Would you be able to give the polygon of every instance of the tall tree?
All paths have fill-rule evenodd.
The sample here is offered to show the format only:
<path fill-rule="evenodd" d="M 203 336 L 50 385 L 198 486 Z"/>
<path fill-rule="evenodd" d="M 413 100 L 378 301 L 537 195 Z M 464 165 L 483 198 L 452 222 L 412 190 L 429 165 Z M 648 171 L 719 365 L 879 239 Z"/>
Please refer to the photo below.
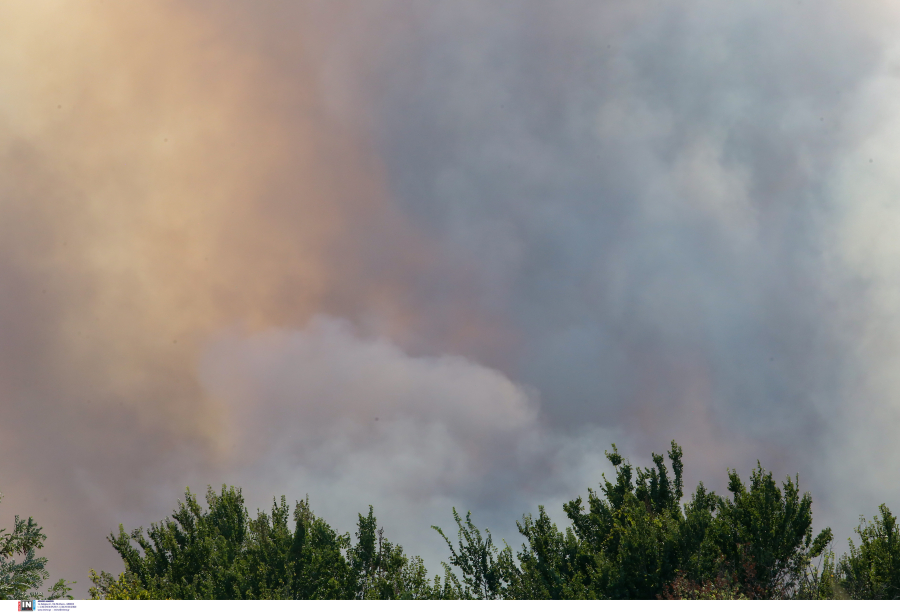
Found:
<path fill-rule="evenodd" d="M 713 524 L 712 539 L 719 547 L 725 559 L 737 573 L 740 581 L 748 589 L 757 589 L 765 598 L 788 598 L 798 589 L 811 561 L 823 554 L 832 540 L 831 528 L 824 529 L 814 539 L 812 533 L 812 499 L 809 493 L 800 494 L 798 478 L 787 478 L 780 489 L 770 472 L 765 472 L 759 464 L 751 475 L 748 489 L 735 471 L 729 471 L 729 489 L 733 498 L 720 500 L 718 515 Z"/>

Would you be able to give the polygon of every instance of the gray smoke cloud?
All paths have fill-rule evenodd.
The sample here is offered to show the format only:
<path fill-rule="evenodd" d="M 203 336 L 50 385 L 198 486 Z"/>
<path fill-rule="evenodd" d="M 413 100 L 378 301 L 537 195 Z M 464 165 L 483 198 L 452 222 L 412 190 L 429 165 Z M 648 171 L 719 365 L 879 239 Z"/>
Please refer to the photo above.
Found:
<path fill-rule="evenodd" d="M 86 594 L 88 567 L 117 571 L 120 562 L 103 538 L 121 522 L 129 529 L 165 518 L 186 486 L 242 485 L 251 507 L 267 507 L 272 496 L 311 497 L 312 507 L 346 532 L 371 502 L 391 537 L 436 568 L 444 552 L 429 524 L 448 525 L 453 504 L 513 542 L 514 519 L 544 503 L 554 512 L 610 470 L 602 454 L 613 441 L 638 464 L 676 439 L 684 446 L 687 477 L 723 491 L 727 467 L 746 475 L 758 459 L 779 477 L 797 472 L 814 497 L 817 523 L 834 527 L 839 541 L 881 502 L 900 508 L 897 367 L 898 172 L 900 47 L 893 41 L 900 14 L 883 3 L 543 2 L 396 2 L 159 3 L 134 12 L 99 3 L 81 14 L 34 5 L 1 9 L 0 66 L 8 84 L 0 112 L 0 389 L 0 521 L 24 513 L 46 526 L 52 573 L 79 580 L 77 593 Z"/>
<path fill-rule="evenodd" d="M 615 432 L 587 426 L 577 435 L 560 435 L 542 424 L 537 392 L 513 383 L 500 373 L 457 356 L 413 357 L 384 339 L 361 337 L 346 321 L 316 316 L 304 330 L 273 329 L 257 335 L 228 331 L 212 342 L 203 358 L 201 377 L 210 394 L 227 406 L 229 454 L 223 470 L 234 480 L 245 483 L 245 493 L 252 499 L 264 499 L 276 490 L 307 491 L 319 512 L 344 525 L 354 525 L 362 500 L 384 510 L 379 518 L 388 531 L 418 544 L 412 552 L 425 556 L 435 568 L 446 555 L 445 544 L 429 527 L 433 524 L 446 524 L 451 506 L 479 509 L 481 518 L 503 523 L 493 532 L 511 538 L 516 534 L 508 509 L 528 506 L 536 499 L 565 502 L 569 493 L 595 477 L 605 449 L 616 440 Z"/>
<path fill-rule="evenodd" d="M 514 19 L 477 4 L 429 15 L 385 87 L 380 135 L 398 204 L 450 257 L 479 269 L 479 306 L 513 323 L 519 344 L 500 368 L 538 390 L 551 427 L 572 432 L 587 423 L 625 427 L 632 447 L 646 454 L 675 437 L 685 445 L 691 475 L 722 488 L 727 466 L 747 472 L 758 459 L 780 476 L 799 471 L 817 499 L 816 510 L 844 533 L 880 499 L 897 504 L 897 413 L 889 347 L 895 346 L 890 274 L 895 265 L 892 202 L 895 197 L 892 94 L 896 80 L 896 51 L 882 20 L 897 18 L 868 3 L 850 10 L 839 4 L 763 3 L 742 7 L 698 4 L 519 5 Z"/>

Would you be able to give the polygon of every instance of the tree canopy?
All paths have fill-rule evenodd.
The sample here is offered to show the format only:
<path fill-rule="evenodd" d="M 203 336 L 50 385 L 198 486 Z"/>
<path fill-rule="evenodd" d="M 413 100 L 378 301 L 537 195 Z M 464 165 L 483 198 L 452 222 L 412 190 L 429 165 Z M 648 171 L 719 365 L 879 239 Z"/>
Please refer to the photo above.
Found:
<path fill-rule="evenodd" d="M 451 512 L 457 529 L 455 541 L 439 526 L 432 527 L 448 546 L 449 556 L 440 575 L 429 577 L 421 557 L 407 555 L 402 546 L 387 539 L 370 506 L 366 514 L 359 513 L 355 535 L 341 534 L 312 512 L 308 500 L 295 502 L 292 510 L 284 497 L 251 519 L 239 489 L 223 486 L 219 492 L 208 488 L 205 509 L 189 490 L 169 519 L 127 533 L 122 525 L 108 540 L 122 558 L 126 570 L 117 576 L 91 571 L 91 597 L 108 599 L 680 599 L 890 598 L 900 596 L 900 527 L 885 505 L 871 523 L 863 520 L 857 532 L 862 541 L 837 561 L 831 549 L 832 533 L 827 528 L 813 535 L 811 494 L 801 492 L 798 476 L 780 483 L 758 463 L 746 482 L 733 470 L 728 472 L 727 494 L 720 496 L 700 483 L 685 502 L 683 451 L 673 440 L 667 454 L 652 454 L 652 467 L 633 467 L 614 446 L 606 455 L 615 472 L 611 481 L 604 475 L 598 488 L 563 505 L 568 524 L 560 530 L 542 506 L 516 523 L 524 542 L 517 551 L 504 542 L 498 547 L 489 530 L 477 528 L 470 513 Z"/>
<path fill-rule="evenodd" d="M 297 502 L 292 512 L 283 495 L 280 502 L 273 502 L 271 512 L 258 512 L 256 518 L 250 518 L 240 490 L 223 486 L 220 493 L 207 489 L 205 510 L 189 490 L 171 518 L 150 527 L 146 535 L 141 527 L 127 534 L 122 526 L 108 538 L 125 563 L 125 572 L 115 578 L 109 573 L 92 571 L 91 595 L 96 598 L 115 599 L 431 599 L 439 588 L 439 580 L 429 582 L 421 558 L 407 557 L 402 548 L 386 539 L 375 518 L 371 506 L 367 516 L 360 514 L 355 544 L 347 534 L 339 534 L 311 511 L 307 500 Z"/>

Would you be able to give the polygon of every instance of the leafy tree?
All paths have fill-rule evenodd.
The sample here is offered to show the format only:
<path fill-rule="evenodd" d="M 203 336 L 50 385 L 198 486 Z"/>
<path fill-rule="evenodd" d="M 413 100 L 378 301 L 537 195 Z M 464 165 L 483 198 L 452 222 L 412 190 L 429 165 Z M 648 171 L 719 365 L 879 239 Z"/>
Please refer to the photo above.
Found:
<path fill-rule="evenodd" d="M 850 597 L 857 599 L 900 599 L 900 526 L 886 505 L 882 504 L 879 508 L 879 512 L 870 523 L 861 517 L 859 526 L 855 530 L 860 537 L 860 543 L 858 547 L 850 540 L 850 552 L 842 557 L 839 564 L 840 584 Z"/>
<path fill-rule="evenodd" d="M 378 528 L 371 505 L 367 516 L 359 515 L 357 538 L 357 544 L 348 549 L 347 556 L 356 579 L 355 590 L 356 599 L 430 599 L 435 597 L 435 592 L 440 590 L 440 581 L 429 582 L 423 560 L 419 557 L 407 558 L 401 546 L 395 545 L 385 538 L 383 528 Z"/>
<path fill-rule="evenodd" d="M 419 557 L 408 558 L 400 547 L 389 542 L 379 530 L 371 506 L 367 517 L 360 515 L 356 544 L 351 546 L 350 536 L 338 534 L 321 518 L 313 515 L 307 500 L 297 503 L 292 514 L 283 496 L 280 503 L 273 502 L 271 513 L 259 512 L 254 520 L 249 518 L 240 490 L 223 487 L 219 495 L 209 489 L 206 497 L 208 510 L 204 510 L 189 490 L 171 519 L 151 526 L 146 535 L 141 527 L 127 534 L 121 524 L 118 536 L 111 534 L 108 539 L 124 561 L 126 571 L 117 578 L 105 572 L 91 572 L 91 596 L 96 599 L 361 599 L 420 599 L 440 596 L 443 592 L 439 580 L 430 583 L 422 561 Z"/>
<path fill-rule="evenodd" d="M 801 581 L 794 598 L 808 600 L 823 600 L 848 599 L 847 590 L 840 584 L 840 570 L 833 551 L 829 550 L 823 554 L 817 566 L 810 564 Z"/>
<path fill-rule="evenodd" d="M 517 525 L 526 542 L 515 556 L 508 545 L 501 552 L 493 545 L 489 530 L 484 537 L 467 514 L 465 524 L 454 508 L 453 515 L 459 530 L 458 549 L 438 527 L 450 550 L 450 563 L 446 567 L 448 576 L 463 597 L 484 599 L 499 598 L 523 599 L 620 598 L 651 597 L 659 594 L 666 583 L 674 578 L 681 548 L 680 538 L 682 482 L 681 449 L 674 442 L 669 454 L 674 473 L 671 478 L 662 456 L 654 455 L 655 468 L 635 470 L 623 460 L 615 447 L 607 456 L 616 469 L 615 483 L 605 480 L 601 487 L 603 497 L 589 489 L 587 511 L 580 497 L 563 506 L 573 525 L 562 532 L 550 520 L 544 508 L 540 506 L 537 519 L 527 514 Z M 462 583 L 450 573 L 450 564 L 462 572 Z"/>
<path fill-rule="evenodd" d="M 653 454 L 654 468 L 634 470 L 622 457 L 615 446 L 606 455 L 616 470 L 616 481 L 611 483 L 605 476 L 600 488 L 603 498 L 590 488 L 586 510 L 580 497 L 563 506 L 573 525 L 574 536 L 587 547 L 580 555 L 580 572 L 586 588 L 594 597 L 623 599 L 656 597 L 665 585 L 675 579 L 683 546 L 681 539 L 683 516 L 680 502 L 683 488 L 682 450 L 674 441 L 668 454 L 674 474 L 671 479 L 662 455 Z"/>
<path fill-rule="evenodd" d="M 432 526 L 444 539 L 450 550 L 450 564 L 444 563 L 446 577 L 452 587 L 453 598 L 468 599 L 501 599 L 503 592 L 502 570 L 497 547 L 493 543 L 490 531 L 485 530 L 486 537 L 482 536 L 481 531 L 472 523 L 471 512 L 467 513 L 465 524 L 454 507 L 452 513 L 458 528 L 458 551 L 440 527 Z M 462 584 L 451 571 L 450 565 L 459 569 L 463 576 Z"/>
<path fill-rule="evenodd" d="M 241 597 L 271 599 L 333 599 L 346 598 L 351 581 L 350 569 L 342 554 L 349 541 L 348 536 L 338 534 L 321 518 L 315 516 L 306 500 L 296 503 L 293 515 L 293 530 L 290 526 L 291 514 L 284 495 L 279 504 L 273 501 L 271 516 L 259 511 L 257 518 L 248 522 L 250 535 L 243 551 L 246 571 L 242 584 Z"/>
<path fill-rule="evenodd" d="M 110 535 L 109 541 L 123 559 L 126 569 L 126 582 L 138 584 L 155 598 L 192 599 L 222 599 L 241 598 L 242 560 L 238 555 L 248 537 L 248 525 L 240 491 L 223 487 L 221 495 L 217 495 L 210 487 L 207 493 L 208 512 L 203 509 L 189 490 L 171 518 L 159 524 L 152 524 L 145 537 L 142 527 L 128 534 L 120 524 L 118 536 Z M 95 585 L 102 592 L 105 582 Z M 140 550 L 132 544 L 132 540 L 139 546 Z"/>
<path fill-rule="evenodd" d="M 614 447 L 606 455 L 616 471 L 612 482 L 604 474 L 599 488 L 562 506 L 571 524 L 560 530 L 541 505 L 536 517 L 526 513 L 516 524 L 525 541 L 519 550 L 495 545 L 490 531 L 477 528 L 468 512 L 464 519 L 453 509 L 457 532 L 456 543 L 435 525 L 450 551 L 443 578 L 429 579 L 421 558 L 407 556 L 402 548 L 387 539 L 370 506 L 367 515 L 359 514 L 355 538 L 337 533 L 302 500 L 291 511 L 284 497 L 251 520 L 238 489 L 223 487 L 219 495 L 208 489 L 206 511 L 189 491 L 170 520 L 126 534 L 123 527 L 108 539 L 125 562 L 125 572 L 117 577 L 92 571 L 92 597 L 110 599 L 213 598 L 317 599 L 613 599 L 652 598 L 678 599 L 833 598 L 847 594 L 860 597 L 897 597 L 900 586 L 900 535 L 896 520 L 884 506 L 880 516 L 858 528 L 862 543 L 836 565 L 833 553 L 826 552 L 832 537 L 828 528 L 813 538 L 811 496 L 800 492 L 798 477 L 779 484 L 758 464 L 746 485 L 735 471 L 728 471 L 730 497 L 720 497 L 700 483 L 687 503 L 683 503 L 683 450 L 673 441 L 666 455 L 652 454 L 652 468 L 632 467 Z"/>
<path fill-rule="evenodd" d="M 737 572 L 740 582 L 748 589 L 757 589 L 764 598 L 787 598 L 798 589 L 811 560 L 822 555 L 833 538 L 829 527 L 812 537 L 812 500 L 809 493 L 799 494 L 799 480 L 788 478 L 780 489 L 771 473 L 764 471 L 759 464 L 751 475 L 749 490 L 735 471 L 729 471 L 729 490 L 734 497 L 720 501 L 718 515 L 712 525 L 712 539 L 719 547 L 727 563 Z"/>
<path fill-rule="evenodd" d="M 581 496 L 563 506 L 572 525 L 561 532 L 540 506 L 537 518 L 527 514 L 517 525 L 526 542 L 514 556 L 509 546 L 500 551 L 472 524 L 470 514 L 464 523 L 454 509 L 453 515 L 459 529 L 458 548 L 437 528 L 450 548 L 450 565 L 461 572 L 463 581 L 450 577 L 462 597 L 527 599 L 616 598 L 780 598 L 799 594 L 809 580 L 812 559 L 820 557 L 832 538 L 828 528 L 813 539 L 810 494 L 800 495 L 798 482 L 789 478 L 781 488 L 760 466 L 751 474 L 749 490 L 735 472 L 729 472 L 729 489 L 733 499 L 724 499 L 699 484 L 689 503 L 683 504 L 683 450 L 673 441 L 667 454 L 671 470 L 663 455 L 653 454 L 653 468 L 635 468 L 625 461 L 615 446 L 606 454 L 616 471 L 614 482 L 604 476 L 598 493 L 589 488 L 586 505 Z M 823 583 L 816 577 L 816 588 L 825 593 Z"/>
<path fill-rule="evenodd" d="M 120 574 L 117 579 L 107 572 L 97 573 L 93 568 L 88 572 L 93 586 L 88 589 L 92 599 L 119 600 L 148 600 L 165 599 L 164 594 L 158 591 L 152 592 L 143 586 L 133 574 L 127 572 Z"/>
<path fill-rule="evenodd" d="M 16 515 L 12 533 L 7 533 L 5 529 L 0 529 L 0 599 L 48 599 L 71 598 L 69 585 L 74 584 L 61 579 L 54 584 L 46 596 L 38 590 L 50 574 L 46 569 L 48 558 L 36 556 L 36 550 L 43 547 L 46 536 L 42 532 L 42 528 L 35 523 L 32 517 L 25 520 Z M 23 557 L 20 561 L 15 560 L 18 554 Z"/>
<path fill-rule="evenodd" d="M 595 593 L 588 588 L 592 578 L 593 557 L 570 527 L 563 533 L 552 523 L 543 506 L 539 506 L 539 514 L 536 520 L 530 515 L 523 516 L 523 520 L 516 523 L 520 533 L 525 537 L 527 542 L 517 554 L 518 568 L 511 560 L 508 547 L 503 558 L 505 579 L 508 584 L 506 592 L 511 599 L 583 599 L 595 597 Z"/>

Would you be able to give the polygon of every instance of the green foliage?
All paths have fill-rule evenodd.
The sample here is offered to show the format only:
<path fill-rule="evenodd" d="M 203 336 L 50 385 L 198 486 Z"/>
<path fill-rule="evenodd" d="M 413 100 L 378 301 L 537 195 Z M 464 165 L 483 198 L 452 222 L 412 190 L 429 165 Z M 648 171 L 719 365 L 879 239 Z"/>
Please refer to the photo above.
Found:
<path fill-rule="evenodd" d="M 812 559 L 821 556 L 832 539 L 831 529 L 825 529 L 812 539 L 812 499 L 808 492 L 800 496 L 798 479 L 787 479 L 780 489 L 771 473 L 763 471 L 759 464 L 751 475 L 749 491 L 734 470 L 729 472 L 729 490 L 734 497 L 720 501 L 718 517 L 713 524 L 712 538 L 718 545 L 726 561 L 737 573 L 739 581 L 748 589 L 759 592 L 761 596 L 770 599 L 790 597 L 799 588 L 804 574 Z"/>
<path fill-rule="evenodd" d="M 652 454 L 653 468 L 633 468 L 614 447 L 606 455 L 616 471 L 613 482 L 604 477 L 598 492 L 589 489 L 586 505 L 581 496 L 563 506 L 571 525 L 561 532 L 541 506 L 537 518 L 527 515 L 516 525 L 526 541 L 514 556 L 508 546 L 501 552 L 472 523 L 468 514 L 464 524 L 454 509 L 460 536 L 458 548 L 439 530 L 450 548 L 450 564 L 462 573 L 462 582 L 456 582 L 463 597 L 525 599 L 576 599 L 599 598 L 626 599 L 672 598 L 707 599 L 781 598 L 797 595 L 808 582 L 812 558 L 820 557 L 831 540 L 831 531 L 826 529 L 813 540 L 810 494 L 800 495 L 797 481 L 789 479 L 780 488 L 770 474 L 757 467 L 747 488 L 735 472 L 729 472 L 730 499 L 723 499 L 700 484 L 688 504 L 683 504 L 683 450 L 673 441 L 667 454 L 671 471 L 663 455 Z"/>
<path fill-rule="evenodd" d="M 143 587 L 134 575 L 129 573 L 121 573 L 117 579 L 107 572 L 98 573 L 92 568 L 88 574 L 93 585 L 89 590 L 92 599 L 119 600 L 145 600 L 164 599 L 163 594 L 153 592 Z"/>
<path fill-rule="evenodd" d="M 501 565 L 497 547 L 493 543 L 491 533 L 486 529 L 486 538 L 482 536 L 481 531 L 472 523 L 471 513 L 467 513 L 465 525 L 454 507 L 452 513 L 458 528 L 458 552 L 440 527 L 432 526 L 444 539 L 450 550 L 450 564 L 460 570 L 463 576 L 462 584 L 452 572 L 448 564 L 444 563 L 446 577 L 452 586 L 453 598 L 468 599 L 500 599 L 503 591 Z"/>
<path fill-rule="evenodd" d="M 251 520 L 239 489 L 208 490 L 205 510 L 189 490 L 171 518 L 144 530 L 111 534 L 109 540 L 125 562 L 125 572 L 117 576 L 91 571 L 91 597 L 103 599 L 758 599 L 900 598 L 900 525 L 884 505 L 871 523 L 862 520 L 857 532 L 862 540 L 837 562 L 831 549 L 832 531 L 826 528 L 813 537 L 811 495 L 801 492 L 797 476 L 780 484 L 758 463 L 745 484 L 735 471 L 728 471 L 728 496 L 723 497 L 699 484 L 688 502 L 684 502 L 682 449 L 673 441 L 666 455 L 653 454 L 650 468 L 632 467 L 614 446 L 606 455 L 616 472 L 612 481 L 603 476 L 599 488 L 562 506 L 569 524 L 560 530 L 541 505 L 536 517 L 526 513 L 516 525 L 524 541 L 519 550 L 495 545 L 490 531 L 477 528 L 468 512 L 464 519 L 453 509 L 457 532 L 456 542 L 434 525 L 450 550 L 443 577 L 429 578 L 421 558 L 407 556 L 402 547 L 387 540 L 370 506 L 367 515 L 359 514 L 355 538 L 336 532 L 302 500 L 291 510 L 284 497 Z M 18 572 L 30 580 L 45 576 L 25 565 L 41 539 L 37 526 L 17 519 L 15 540 L 6 535 L 3 549 L 33 550 Z"/>
<path fill-rule="evenodd" d="M 550 519 L 543 506 L 539 506 L 539 513 L 536 521 L 531 515 L 525 515 L 517 525 L 519 531 L 527 540 L 516 556 L 519 563 L 518 568 L 513 564 L 507 548 L 504 560 L 505 578 L 508 584 L 506 591 L 510 599 L 579 599 L 592 598 L 595 594 L 587 587 L 592 576 L 593 559 L 570 527 L 563 534 Z"/>
<path fill-rule="evenodd" d="M 810 564 L 802 579 L 795 595 L 795 599 L 814 600 L 825 600 L 844 599 L 848 598 L 846 590 L 840 583 L 840 571 L 833 552 L 829 550 L 822 555 L 820 562 L 816 565 Z"/>
<path fill-rule="evenodd" d="M 35 552 L 43 547 L 46 536 L 42 532 L 42 528 L 35 523 L 31 516 L 26 520 L 15 515 L 13 533 L 7 533 L 5 529 L 0 529 L 0 599 L 50 599 L 71 598 L 69 585 L 74 584 L 61 579 L 56 582 L 46 596 L 38 590 L 49 575 L 46 567 L 48 560 L 44 557 L 37 557 Z M 21 560 L 17 561 L 15 556 L 22 556 Z"/>
<path fill-rule="evenodd" d="M 850 540 L 850 552 L 842 557 L 839 564 L 839 570 L 841 577 L 841 586 L 849 596 L 855 599 L 900 599 L 900 525 L 885 504 L 879 507 L 880 516 L 876 515 L 871 523 L 862 518 L 855 531 L 860 537 L 860 543 L 858 547 Z"/>
<path fill-rule="evenodd" d="M 440 590 L 440 584 L 429 582 L 423 560 L 419 557 L 407 558 L 401 546 L 393 544 L 384 537 L 383 528 L 378 528 L 371 505 L 367 516 L 359 515 L 357 543 L 346 552 L 355 580 L 355 597 L 361 599 L 428 599 L 433 598 L 435 590 Z"/>
<path fill-rule="evenodd" d="M 128 535 L 120 524 L 118 536 L 110 535 L 109 541 L 124 560 L 126 582 L 137 584 L 157 599 L 224 599 L 239 598 L 245 558 L 238 556 L 248 538 L 248 523 L 239 490 L 223 488 L 221 495 L 216 495 L 210 487 L 207 494 L 208 512 L 204 511 L 194 496 L 188 491 L 171 519 L 151 526 L 145 537 L 142 527 Z M 102 589 L 105 583 L 95 584 L 95 589 Z M 139 546 L 140 550 L 132 545 L 132 540 Z"/>
<path fill-rule="evenodd" d="M 584 587 L 593 598 L 646 599 L 659 595 L 666 584 L 675 579 L 683 547 L 681 532 L 684 519 L 680 502 L 682 495 L 683 469 L 681 448 L 673 442 L 668 455 L 672 465 L 673 479 L 669 474 L 662 455 L 653 454 L 654 468 L 634 470 L 621 456 L 615 446 L 607 456 L 616 471 L 615 483 L 604 478 L 600 488 L 603 497 L 590 488 L 586 510 L 580 497 L 565 504 L 564 508 L 573 525 L 574 539 L 582 545 L 578 565 Z"/>
<path fill-rule="evenodd" d="M 440 581 L 429 582 L 421 558 L 407 558 L 402 549 L 385 539 L 377 525 L 371 506 L 367 517 L 360 515 L 356 544 L 352 546 L 349 535 L 336 533 L 323 519 L 315 516 L 306 501 L 297 502 L 292 514 L 283 496 L 280 503 L 273 502 L 271 513 L 259 512 L 254 520 L 249 518 L 240 489 L 223 487 L 219 495 L 209 488 L 206 498 L 208 510 L 204 510 L 189 490 L 171 518 L 159 524 L 152 524 L 146 535 L 142 527 L 127 534 L 121 524 L 118 535 L 110 534 L 109 540 L 124 562 L 126 571 L 117 578 L 106 572 L 91 572 L 91 596 L 96 599 L 425 599 L 441 592 Z"/>

